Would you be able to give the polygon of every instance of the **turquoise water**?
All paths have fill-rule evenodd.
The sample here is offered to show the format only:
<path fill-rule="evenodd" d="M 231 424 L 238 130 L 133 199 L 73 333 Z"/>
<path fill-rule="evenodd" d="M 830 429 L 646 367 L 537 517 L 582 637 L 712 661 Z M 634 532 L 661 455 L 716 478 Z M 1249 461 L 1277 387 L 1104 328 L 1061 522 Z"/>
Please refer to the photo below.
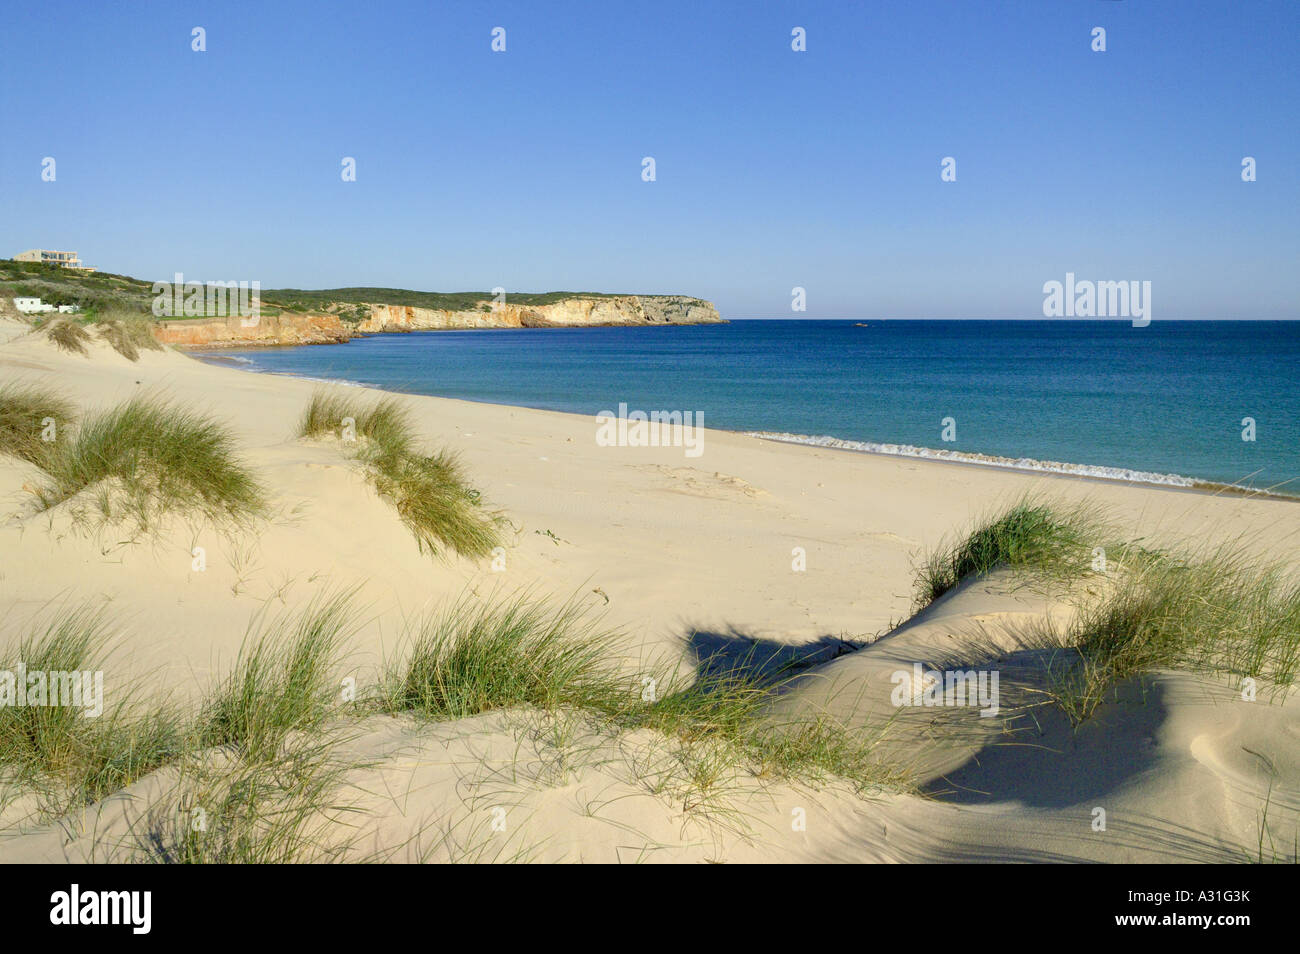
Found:
<path fill-rule="evenodd" d="M 1089 466 L 1102 476 L 1121 469 L 1300 492 L 1300 322 L 1154 322 L 1145 328 L 1110 321 L 866 321 L 739 321 L 715 326 L 454 331 L 375 336 L 340 345 L 212 352 L 204 356 L 263 371 L 353 382 L 394 390 L 595 415 L 625 402 L 631 409 L 698 411 L 705 427 L 788 434 L 812 443 L 832 438 L 879 450 L 877 443 L 1017 459 L 1021 467 L 1048 460 Z M 943 441 L 943 418 L 955 419 L 955 441 Z M 1241 439 L 1246 416 L 1255 419 L 1255 441 Z M 932 451 L 883 448 L 933 457 Z"/>

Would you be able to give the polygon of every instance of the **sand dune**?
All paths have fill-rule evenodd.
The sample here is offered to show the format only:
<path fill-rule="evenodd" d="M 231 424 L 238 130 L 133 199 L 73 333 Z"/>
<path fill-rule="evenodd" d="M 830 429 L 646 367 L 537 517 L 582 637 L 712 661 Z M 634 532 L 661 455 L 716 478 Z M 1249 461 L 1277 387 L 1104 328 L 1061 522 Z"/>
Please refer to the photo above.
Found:
<path fill-rule="evenodd" d="M 1025 645 L 1024 634 L 1042 619 L 1068 619 L 1072 606 L 998 574 L 966 583 L 911 619 L 913 557 L 1000 503 L 1034 491 L 1103 505 L 1130 538 L 1165 540 L 1248 538 L 1260 552 L 1295 558 L 1300 511 L 1296 503 L 1107 483 L 773 443 L 709 430 L 702 459 L 686 460 L 680 447 L 601 447 L 589 417 L 410 396 L 422 440 L 461 452 L 474 485 L 510 518 L 504 573 L 481 561 L 423 554 L 392 508 L 330 442 L 295 439 L 293 426 L 318 384 L 204 364 L 176 352 L 147 352 L 134 364 L 97 342 L 88 356 L 65 354 L 13 322 L 0 330 L 0 376 L 53 386 L 85 408 L 105 407 L 139 393 L 167 394 L 230 424 L 247 461 L 271 488 L 273 515 L 251 532 L 227 534 L 197 520 L 175 517 L 154 534 L 133 538 L 66 503 L 40 515 L 30 512 L 33 466 L 0 456 L 0 639 L 8 643 L 55 609 L 86 599 L 109 608 L 116 641 L 105 692 L 139 682 L 178 701 L 194 701 L 231 665 L 256 614 L 300 608 L 321 594 L 354 588 L 361 613 L 349 643 L 348 674 L 370 682 L 411 617 L 461 593 L 488 598 L 528 586 L 561 599 L 577 593 L 627 634 L 620 662 L 631 677 L 656 665 L 694 667 L 715 653 L 755 653 L 803 673 L 772 709 L 774 719 L 825 713 L 851 725 L 889 723 L 881 750 L 914 770 L 917 792 L 861 792 L 833 779 L 817 788 L 732 772 L 703 800 L 679 782 L 662 739 L 645 730 L 621 733 L 574 714 L 506 711 L 440 724 L 374 715 L 340 728 L 340 752 L 358 764 L 343 779 L 356 813 L 345 858 L 380 855 L 398 860 L 779 861 L 1217 861 L 1249 858 L 1266 823 L 1289 850 L 1300 814 L 1300 723 L 1295 697 L 1246 703 L 1227 679 L 1168 672 L 1128 685 L 1077 731 L 1059 711 L 1019 707 L 1041 684 L 1042 649 Z M 113 858 L 173 783 L 166 767 L 75 815 L 43 822 L 22 797 L 0 809 L 0 859 L 12 862 Z M 997 717 L 892 706 L 892 674 L 916 664 L 974 668 L 993 658 L 1001 669 L 1003 706 Z M 194 547 L 203 547 L 207 567 L 195 570 Z M 1106 831 L 1093 830 L 1097 808 L 1105 810 Z M 792 569 L 799 547 L 807 569 Z"/>

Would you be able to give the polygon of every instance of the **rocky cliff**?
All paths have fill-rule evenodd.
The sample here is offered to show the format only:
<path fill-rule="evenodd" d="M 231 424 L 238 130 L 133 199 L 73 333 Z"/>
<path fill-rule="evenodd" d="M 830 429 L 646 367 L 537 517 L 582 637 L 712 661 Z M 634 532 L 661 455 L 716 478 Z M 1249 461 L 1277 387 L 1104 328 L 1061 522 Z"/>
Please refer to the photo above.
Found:
<path fill-rule="evenodd" d="M 236 317 L 171 320 L 160 323 L 156 335 L 162 342 L 190 349 L 336 343 L 364 334 L 479 328 L 527 328 L 677 325 L 717 323 L 722 321 L 712 303 L 684 296 L 575 296 L 547 304 L 529 305 L 487 302 L 470 309 L 448 310 L 368 302 L 360 307 L 349 303 L 327 303 L 321 311 L 263 315 L 255 321 Z"/>
<path fill-rule="evenodd" d="M 352 330 L 335 315 L 324 313 L 283 313 L 278 315 L 261 315 L 256 320 L 237 317 L 201 318 L 163 321 L 154 326 L 156 338 L 163 343 L 192 349 L 340 343 L 354 337 Z"/>
<path fill-rule="evenodd" d="M 523 305 L 509 303 L 484 303 L 470 310 L 443 310 L 400 305 L 368 304 L 369 315 L 356 326 L 362 333 L 475 328 L 526 328 L 717 323 L 721 321 L 715 307 L 709 302 L 682 296 L 624 296 L 590 297 L 575 296 L 551 304 Z"/>

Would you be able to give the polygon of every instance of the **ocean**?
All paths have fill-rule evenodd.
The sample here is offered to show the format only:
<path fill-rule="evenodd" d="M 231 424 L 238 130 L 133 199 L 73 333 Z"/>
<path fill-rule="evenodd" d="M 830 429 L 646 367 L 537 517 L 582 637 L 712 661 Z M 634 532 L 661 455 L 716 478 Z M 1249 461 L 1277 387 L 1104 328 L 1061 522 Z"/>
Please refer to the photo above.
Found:
<path fill-rule="evenodd" d="M 1300 496 L 1300 322 L 1156 321 L 1142 328 L 1125 321 L 1054 321 L 737 320 L 720 326 L 470 330 L 381 335 L 335 345 L 207 352 L 204 358 L 260 371 L 369 385 L 399 391 L 592 415 L 617 409 L 695 411 L 702 425 L 821 445 L 1179 485 L 1210 481 Z"/>

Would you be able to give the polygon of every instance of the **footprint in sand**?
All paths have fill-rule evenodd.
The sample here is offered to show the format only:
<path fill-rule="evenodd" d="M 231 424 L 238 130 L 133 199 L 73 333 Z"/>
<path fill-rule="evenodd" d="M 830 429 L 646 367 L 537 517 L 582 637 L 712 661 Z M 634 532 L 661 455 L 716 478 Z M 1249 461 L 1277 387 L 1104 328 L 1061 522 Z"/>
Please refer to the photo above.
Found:
<path fill-rule="evenodd" d="M 664 465 L 656 465 L 656 469 L 670 481 L 669 491 L 717 499 L 725 499 L 740 496 L 755 498 L 768 496 L 768 492 L 753 485 L 741 478 L 716 472 L 711 474 L 691 467 L 671 467 Z"/>
<path fill-rule="evenodd" d="M 863 538 L 880 540 L 899 544 L 904 546 L 913 547 L 919 546 L 918 541 L 912 540 L 891 532 L 885 531 L 869 531 L 862 534 Z"/>

